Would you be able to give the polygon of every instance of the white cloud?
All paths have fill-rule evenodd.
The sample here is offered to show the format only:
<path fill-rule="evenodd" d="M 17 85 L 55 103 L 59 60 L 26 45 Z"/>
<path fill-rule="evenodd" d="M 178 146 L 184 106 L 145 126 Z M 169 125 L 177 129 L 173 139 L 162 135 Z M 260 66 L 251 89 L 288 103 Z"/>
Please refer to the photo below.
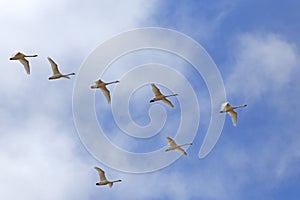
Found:
<path fill-rule="evenodd" d="M 229 64 L 234 66 L 233 67 L 229 76 L 226 82 L 226 86 L 229 96 L 239 97 L 248 101 L 259 100 L 265 96 L 263 95 L 270 95 L 276 93 L 288 84 L 300 64 L 298 49 L 293 44 L 274 34 L 249 34 L 251 33 L 239 36 L 237 42 L 232 45 L 236 46 L 233 51 L 232 55 L 235 55 L 232 63 Z"/>
<path fill-rule="evenodd" d="M 1 190 L 0 199 L 54 199 L 60 200 L 67 199 L 81 199 L 85 197 L 89 188 L 86 183 L 92 181 L 91 177 L 88 173 L 90 168 L 88 160 L 77 156 L 75 149 L 79 147 L 68 133 L 69 130 L 56 125 L 56 120 L 40 115 L 29 118 L 26 124 L 15 124 L 15 127 L 1 127 L 1 133 L 0 145 L 2 150 L 0 154 L 1 172 L 0 179 L 1 177 L 0 186 Z"/>
<path fill-rule="evenodd" d="M 88 199 L 94 191 L 98 177 L 90 165 L 92 157 L 86 153 L 80 142 L 73 126 L 72 111 L 72 88 L 75 78 L 52 81 L 47 81 L 52 72 L 46 57 L 51 56 L 58 64 L 62 72 L 77 72 L 82 61 L 93 48 L 112 35 L 128 29 L 137 27 L 153 13 L 156 5 L 156 1 L 131 1 L 130 3 L 122 1 L 88 1 L 84 2 L 76 1 L 47 1 L 42 2 L 32 0 L 25 3 L 5 1 L 1 3 L 0 24 L 3 29 L 0 34 L 1 49 L 0 60 L 0 74 L 4 75 L 1 79 L 0 89 L 1 93 L 1 103 L 0 112 L 1 124 L 0 128 L 1 138 L 0 168 L 2 172 L 0 176 L 0 199 L 54 199 L 58 200 L 75 199 Z M 34 53 L 40 56 L 30 59 L 31 69 L 31 76 L 26 75 L 24 68 L 18 61 L 9 61 L 9 57 L 18 50 L 28 54 Z"/>
<path fill-rule="evenodd" d="M 8 27 L 0 33 L 1 43 L 4 48 L 0 55 L 0 74 L 4 74 L 1 79 L 0 90 L 2 94 L 0 112 L 1 123 L 0 130 L 0 164 L 0 199 L 26 199 L 98 199 L 155 198 L 186 199 L 190 198 L 233 199 L 249 182 L 248 170 L 262 179 L 254 179 L 265 184 L 270 180 L 278 184 L 284 179 L 297 173 L 296 169 L 291 167 L 299 159 L 298 138 L 289 136 L 288 142 L 281 146 L 279 137 L 267 142 L 261 152 L 259 146 L 265 143 L 254 144 L 254 149 L 244 147 L 238 143 L 223 146 L 218 142 L 219 149 L 204 160 L 198 160 L 197 153 L 198 149 L 193 145 L 189 151 L 194 151 L 194 153 L 175 162 L 173 166 L 154 173 L 138 175 L 120 173 L 105 167 L 109 179 L 122 178 L 123 182 L 115 185 L 112 189 L 106 187 L 96 188 L 95 183 L 98 179 L 98 175 L 92 168 L 90 157 L 83 149 L 74 130 L 72 121 L 71 102 L 72 86 L 74 79 L 49 82 L 47 79 L 51 72 L 46 56 L 52 56 L 60 65 L 63 72 L 77 71 L 82 60 L 96 45 L 120 31 L 137 26 L 154 12 L 156 2 L 134 1 L 130 3 L 121 1 L 100 2 L 92 1 L 87 2 L 55 1 L 47 2 L 27 1 L 26 5 L 22 3 L 18 9 L 6 7 L 0 14 L 1 27 Z M 276 35 L 245 34 L 239 38 L 237 47 L 233 54 L 237 55 L 233 72 L 227 81 L 227 88 L 230 95 L 244 98 L 246 100 L 258 101 L 265 92 L 275 94 L 277 89 L 283 88 L 288 84 L 299 61 L 297 49 L 289 42 Z M 193 20 L 193 33 L 209 29 L 201 38 L 211 38 L 210 34 L 216 30 L 228 12 L 226 8 L 209 23 L 204 16 L 198 27 L 198 17 Z M 8 61 L 8 57 L 17 50 L 22 50 L 26 53 L 39 53 L 39 58 L 31 59 L 33 75 L 27 76 L 20 63 Z M 184 25 L 189 18 L 185 18 L 179 23 Z M 253 163 L 255 156 L 259 156 L 257 163 Z M 222 156 L 214 156 L 218 152 L 223 152 Z M 23 5 L 27 9 L 20 9 Z M 287 147 L 284 151 L 280 150 Z"/>

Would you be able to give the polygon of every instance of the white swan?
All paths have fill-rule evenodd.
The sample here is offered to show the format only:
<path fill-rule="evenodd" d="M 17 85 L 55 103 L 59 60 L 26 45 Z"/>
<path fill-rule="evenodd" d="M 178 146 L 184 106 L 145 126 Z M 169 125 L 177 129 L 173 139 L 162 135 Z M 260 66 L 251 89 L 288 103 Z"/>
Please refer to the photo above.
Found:
<path fill-rule="evenodd" d="M 187 156 L 187 154 L 181 147 L 183 146 L 192 145 L 192 143 L 181 144 L 181 145 L 176 144 L 176 142 L 172 139 L 170 137 L 166 137 L 167 140 L 169 144 L 169 147 L 165 150 L 166 152 L 172 150 L 176 150 L 180 151 L 183 155 Z"/>
<path fill-rule="evenodd" d="M 19 60 L 23 65 L 28 75 L 30 74 L 30 68 L 28 60 L 26 60 L 26 57 L 36 57 L 39 55 L 26 55 L 20 52 L 18 52 L 9 59 L 11 60 Z"/>
<path fill-rule="evenodd" d="M 100 168 L 98 167 L 94 167 L 98 172 L 100 179 L 100 181 L 95 184 L 98 185 L 109 185 L 110 189 L 113 185 L 113 183 L 117 182 L 121 182 L 123 180 L 120 180 L 108 181 L 105 176 L 105 172 Z"/>
<path fill-rule="evenodd" d="M 222 113 L 226 112 L 231 116 L 232 120 L 234 126 L 236 126 L 237 122 L 237 112 L 234 111 L 234 109 L 248 106 L 246 104 L 238 106 L 232 106 L 228 103 L 230 102 L 226 102 L 221 105 L 221 109 L 220 113 Z"/>
<path fill-rule="evenodd" d="M 70 79 L 69 75 L 70 76 L 71 75 L 75 75 L 75 73 L 63 74 L 60 73 L 58 69 L 58 65 L 49 57 L 48 56 L 48 60 L 50 63 L 52 68 L 53 74 L 50 78 L 49 76 L 49 80 L 58 79 L 63 77 L 64 78 Z"/>
<path fill-rule="evenodd" d="M 106 87 L 106 85 L 117 83 L 120 81 L 116 81 L 108 82 L 107 83 L 102 81 L 100 78 L 99 80 L 95 81 L 95 85 L 91 86 L 92 89 L 97 89 L 97 88 L 101 89 L 101 90 L 105 96 L 109 104 L 111 101 L 110 92 Z"/>
<path fill-rule="evenodd" d="M 160 101 L 160 100 L 169 105 L 173 108 L 174 108 L 174 105 L 170 102 L 172 101 L 170 101 L 166 98 L 172 96 L 176 96 L 179 94 L 164 95 L 160 92 L 159 88 L 154 84 L 152 82 L 151 86 L 152 86 L 153 93 L 154 91 L 155 97 L 149 101 L 151 102 Z"/>

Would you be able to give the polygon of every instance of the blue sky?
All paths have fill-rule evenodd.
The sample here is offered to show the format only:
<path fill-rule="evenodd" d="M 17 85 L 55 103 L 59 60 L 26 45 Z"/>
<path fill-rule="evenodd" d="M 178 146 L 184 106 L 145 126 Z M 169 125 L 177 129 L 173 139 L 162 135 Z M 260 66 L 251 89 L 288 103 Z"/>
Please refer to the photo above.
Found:
<path fill-rule="evenodd" d="M 1 52 L 0 61 L 1 84 L 0 129 L 0 199 L 53 199 L 57 200 L 80 199 L 222 199 L 297 199 L 299 194 L 300 175 L 299 171 L 300 163 L 299 109 L 297 105 L 300 92 L 299 25 L 298 21 L 300 4 L 296 1 L 245 1 L 239 0 L 229 1 L 109 1 L 44 1 L 30 0 L 25 2 L 3 0 L 0 6 L 0 22 L 2 29 L 0 35 Z M 118 79 L 131 65 L 136 66 L 153 61 L 174 67 L 188 79 L 196 93 L 200 107 L 200 117 L 199 128 L 192 145 L 187 151 L 189 156 L 180 158 L 168 167 L 151 173 L 139 174 L 124 173 L 108 167 L 93 157 L 85 148 L 79 138 L 73 118 L 72 101 L 73 88 L 77 77 L 67 80 L 47 81 L 51 73 L 50 66 L 46 58 L 50 56 L 59 64 L 62 72 L 74 72 L 78 74 L 81 66 L 95 48 L 103 42 L 121 32 L 143 27 L 158 27 L 174 29 L 192 38 L 204 47 L 219 69 L 224 82 L 227 98 L 233 105 L 248 104 L 247 108 L 238 110 L 239 116 L 237 127 L 232 127 L 231 118 L 227 115 L 221 136 L 211 153 L 203 159 L 198 159 L 198 153 L 208 127 L 210 116 L 210 97 L 202 77 L 195 74 L 188 63 L 164 52 L 152 52 L 148 50 L 120 58 L 104 77 L 108 79 Z M 136 152 L 152 151 L 166 146 L 165 136 L 170 135 L 174 137 L 179 121 L 180 109 L 172 110 L 159 103 L 165 109 L 167 118 L 166 125 L 159 134 L 147 140 L 133 139 L 114 126 L 111 110 L 100 92 L 95 92 L 95 106 L 97 118 L 106 132 L 113 132 L 106 137 L 125 150 Z M 135 104 L 151 97 L 152 93 L 149 85 L 145 85 L 133 94 L 128 107 L 133 118 L 140 126 L 149 123 L 149 104 Z M 19 62 L 9 61 L 9 57 L 18 50 L 28 54 L 39 54 L 37 58 L 30 59 L 32 73 L 29 77 Z M 122 183 L 115 184 L 111 190 L 108 186 L 100 187 L 94 186 L 98 179 L 94 166 L 102 167 L 106 172 L 109 179 L 123 179 Z M 176 107 L 180 106 L 178 99 L 171 97 Z M 162 88 L 167 93 L 177 89 Z M 116 86 L 108 86 L 112 91 Z"/>

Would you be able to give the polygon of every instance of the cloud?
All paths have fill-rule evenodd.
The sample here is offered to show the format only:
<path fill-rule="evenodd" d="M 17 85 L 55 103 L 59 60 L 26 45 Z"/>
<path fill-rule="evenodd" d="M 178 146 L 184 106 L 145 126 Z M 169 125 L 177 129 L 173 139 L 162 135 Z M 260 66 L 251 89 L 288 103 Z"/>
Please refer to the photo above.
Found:
<path fill-rule="evenodd" d="M 232 55 L 234 55 L 233 61 L 228 65 L 232 65 L 232 69 L 226 81 L 226 86 L 229 96 L 239 97 L 248 101 L 258 101 L 266 95 L 270 95 L 276 93 L 284 88 L 289 83 L 300 63 L 299 58 L 299 51 L 294 45 L 283 38 L 275 34 L 251 33 L 239 35 L 237 40 L 233 46 L 236 46 L 233 51 Z"/>
<path fill-rule="evenodd" d="M 154 12 L 156 1 L 133 1 L 129 4 L 122 1 L 112 1 L 108 2 L 100 1 L 75 2 L 71 1 L 47 1 L 42 3 L 32 0 L 25 4 L 18 2 L 13 3 L 6 1 L 1 3 L 0 25 L 5 28 L 0 34 L 0 39 L 2 46 L 0 57 L 0 74 L 4 75 L 1 79 L 0 89 L 1 93 L 1 102 L 0 113 L 1 123 L 0 130 L 1 134 L 0 139 L 1 152 L 0 157 L 1 168 L 0 199 L 54 199 L 58 200 L 75 199 L 88 199 L 94 191 L 96 182 L 98 178 L 91 166 L 92 158 L 83 148 L 75 131 L 72 116 L 72 88 L 75 78 L 52 81 L 47 81 L 52 72 L 46 57 L 51 56 L 58 64 L 62 72 L 77 72 L 82 61 L 93 48 L 112 35 L 128 29 L 137 27 Z M 31 76 L 26 75 L 24 68 L 18 61 L 9 61 L 9 57 L 18 50 L 28 54 L 35 53 L 40 56 L 30 60 L 31 68 Z"/>
<path fill-rule="evenodd" d="M 0 162 L 0 199 L 100 199 L 127 199 L 131 198 L 152 199 L 244 199 L 244 192 L 249 190 L 249 184 L 257 184 L 269 188 L 278 187 L 290 178 L 298 175 L 299 151 L 299 143 L 297 122 L 299 118 L 296 113 L 299 93 L 296 69 L 299 63 L 298 49 L 289 41 L 283 37 L 272 33 L 263 34 L 253 33 L 242 34 L 237 40 L 232 53 L 235 59 L 227 65 L 232 72 L 226 81 L 229 99 L 240 98 L 260 106 L 272 100 L 272 111 L 279 102 L 282 106 L 281 110 L 272 113 L 272 118 L 257 124 L 256 119 L 251 119 L 248 126 L 237 127 L 235 130 L 226 128 L 230 134 L 224 134 L 211 154 L 203 160 L 198 160 L 197 154 L 199 149 L 194 144 L 189 150 L 189 156 L 181 158 L 172 165 L 154 173 L 135 175 L 118 172 L 103 166 L 109 179 L 122 179 L 123 183 L 115 184 L 113 188 L 95 186 L 98 176 L 92 165 L 101 165 L 84 150 L 73 127 L 71 104 L 72 86 L 75 79 L 49 82 L 47 79 L 51 72 L 50 66 L 45 57 L 51 56 L 60 64 L 62 72 L 77 71 L 82 61 L 93 48 L 112 35 L 124 30 L 139 26 L 156 11 L 157 2 L 133 1 L 129 4 L 121 1 L 99 2 L 93 1 L 84 2 L 57 1 L 41 2 L 32 0 L 16 8 L 7 1 L 1 4 L 0 23 L 4 28 L 0 34 L 2 48 L 0 56 L 1 91 Z M 189 18 L 187 14 L 194 5 L 189 5 L 183 14 L 180 5 L 175 13 L 180 16 L 178 23 L 181 30 L 186 29 L 190 35 L 209 40 L 220 27 L 231 8 L 220 6 L 216 15 L 206 15 Z M 18 49 L 28 53 L 38 53 L 40 57 L 30 60 L 32 66 L 32 74 L 28 77 L 20 63 L 9 61 L 8 57 Z M 250 107 L 246 111 L 251 115 L 244 115 L 244 119 L 255 118 L 255 110 Z M 274 120 L 283 127 L 277 131 L 278 125 L 271 129 L 274 124 Z M 121 140 L 122 145 L 126 146 L 128 140 Z M 267 115 L 268 108 L 260 115 Z M 199 11 L 196 6 L 192 15 Z M 161 146 L 167 143 L 163 140 Z M 294 122 L 294 126 L 287 125 Z"/>
<path fill-rule="evenodd" d="M 196 1 L 190 2 L 189 4 L 180 1 L 172 2 L 167 1 L 162 3 L 158 8 L 159 18 L 154 18 L 161 26 L 174 29 L 182 32 L 198 40 L 201 40 L 201 43 L 206 43 L 213 40 L 219 33 L 221 28 L 225 21 L 228 16 L 236 6 L 236 1 L 224 2 L 218 2 L 218 4 L 213 3 L 209 1 L 201 1 L 203 2 Z M 209 44 L 212 46 L 214 43 Z"/>
<path fill-rule="evenodd" d="M 79 147 L 74 140 L 67 132 L 68 130 L 59 126 L 55 126 L 56 122 L 52 119 L 45 116 L 33 116 L 24 124 L 13 127 L 1 127 L 0 145 L 2 150 L 0 154 L 1 172 L 0 177 L 2 181 L 0 183 L 1 190 L 0 199 L 55 199 L 59 200 L 68 199 L 81 199 L 85 197 L 89 187 L 85 183 L 92 181 L 88 173 L 90 167 L 89 164 L 91 162 L 86 159 L 78 157 L 75 149 Z"/>

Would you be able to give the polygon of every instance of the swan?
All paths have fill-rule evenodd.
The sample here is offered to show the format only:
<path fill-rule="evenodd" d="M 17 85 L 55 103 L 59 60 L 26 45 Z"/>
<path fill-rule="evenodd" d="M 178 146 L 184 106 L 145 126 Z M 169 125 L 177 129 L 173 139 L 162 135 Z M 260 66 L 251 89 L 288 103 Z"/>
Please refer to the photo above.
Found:
<path fill-rule="evenodd" d="M 170 101 L 166 98 L 172 96 L 176 96 L 179 94 L 164 95 L 160 92 L 159 88 L 154 84 L 152 82 L 151 86 L 152 86 L 153 93 L 154 91 L 155 97 L 149 101 L 151 102 L 151 103 L 156 101 L 160 101 L 160 100 L 169 105 L 173 108 L 174 108 L 174 106 L 171 101 Z"/>
<path fill-rule="evenodd" d="M 106 85 L 117 83 L 119 83 L 119 81 L 115 81 L 104 83 L 106 82 L 104 82 L 100 79 L 96 81 L 95 80 L 95 85 L 93 85 L 92 84 L 91 89 L 97 89 L 97 88 L 101 89 L 101 90 L 105 96 L 109 104 L 110 104 L 111 101 L 110 92 L 106 87 Z"/>
<path fill-rule="evenodd" d="M 226 112 L 231 116 L 233 125 L 236 126 L 237 120 L 237 112 L 233 111 L 235 110 L 233 109 L 240 108 L 248 106 L 246 104 L 238 106 L 232 106 L 228 103 L 230 102 L 226 102 L 221 105 L 221 109 L 220 113 L 222 113 Z"/>
<path fill-rule="evenodd" d="M 9 59 L 11 60 L 19 60 L 23 65 L 28 75 L 30 74 L 30 68 L 28 60 L 26 60 L 26 57 L 36 57 L 39 55 L 26 55 L 20 52 L 18 52 Z"/>
<path fill-rule="evenodd" d="M 109 185 L 110 189 L 113 185 L 113 183 L 117 182 L 121 182 L 123 180 L 120 180 L 108 181 L 105 176 L 105 172 L 100 168 L 98 167 L 94 167 L 98 172 L 100 179 L 100 181 L 95 184 L 98 185 Z"/>
<path fill-rule="evenodd" d="M 71 75 L 75 75 L 75 73 L 63 74 L 60 73 L 58 69 L 58 65 L 49 57 L 47 58 L 51 65 L 53 73 L 53 76 L 49 77 L 49 80 L 58 79 L 63 77 L 64 78 L 70 79 L 69 75 L 70 76 Z"/>
<path fill-rule="evenodd" d="M 187 156 L 187 154 L 181 147 L 183 146 L 192 145 L 192 143 L 181 144 L 181 145 L 176 144 L 176 142 L 172 139 L 170 137 L 166 137 L 167 140 L 169 144 L 169 147 L 165 150 L 166 152 L 172 150 L 176 150 L 180 151 L 183 155 Z"/>

